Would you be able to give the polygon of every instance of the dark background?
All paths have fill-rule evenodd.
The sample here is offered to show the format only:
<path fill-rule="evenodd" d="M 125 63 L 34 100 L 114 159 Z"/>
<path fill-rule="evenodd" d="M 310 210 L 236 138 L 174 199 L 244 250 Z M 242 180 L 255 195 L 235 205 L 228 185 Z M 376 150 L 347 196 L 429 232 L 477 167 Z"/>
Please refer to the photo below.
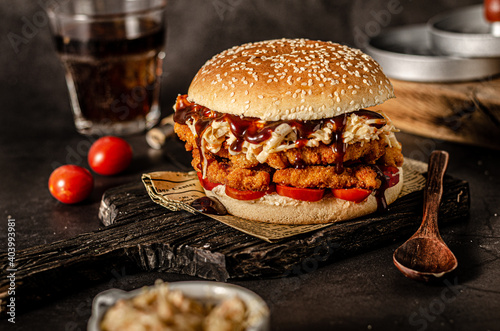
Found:
<path fill-rule="evenodd" d="M 443 237 L 459 258 L 459 268 L 447 287 L 444 282 L 431 286 L 406 280 L 392 265 L 392 252 L 404 240 L 395 237 L 395 244 L 328 265 L 309 273 L 281 279 L 233 281 L 256 292 L 264 298 L 271 308 L 273 330 L 327 329 L 374 330 L 402 329 L 413 330 L 500 330 L 500 271 L 499 170 L 499 152 L 399 133 L 397 138 L 403 143 L 405 156 L 425 161 L 433 149 L 446 149 L 452 157 L 447 173 L 470 182 L 472 201 L 470 218 L 459 224 L 443 228 Z M 74 206 L 66 206 L 53 199 L 47 189 L 48 176 L 57 165 L 71 163 L 87 166 L 85 156 L 92 139 L 78 135 L 74 129 L 62 68 L 55 54 L 43 8 L 52 0 L 28 1 L 0 1 L 0 213 L 0 251 L 6 251 L 6 225 L 8 216 L 16 219 L 17 250 L 66 238 L 100 228 L 97 212 L 101 195 L 107 188 L 139 179 L 142 172 L 178 169 L 172 157 L 149 149 L 141 135 L 128 138 L 134 148 L 135 155 L 131 168 L 119 176 L 96 178 L 96 189 L 88 202 Z M 168 32 L 161 104 L 164 116 L 170 112 L 177 94 L 185 93 L 194 74 L 205 61 L 222 50 L 245 42 L 284 37 L 299 37 L 335 41 L 362 48 L 368 37 L 378 34 L 383 27 L 425 22 L 434 15 L 448 9 L 480 2 L 476 1 L 429 0 L 421 1 L 400 0 L 278 1 L 208 0 L 171 0 L 168 5 Z M 16 316 L 16 325 L 0 320 L 0 329 L 37 330 L 84 330 L 90 313 L 91 300 L 99 292 L 112 287 L 129 289 L 152 284 L 157 277 L 169 281 L 195 278 L 165 273 L 129 274 L 122 268 L 100 282 Z M 24 38 L 14 47 L 11 41 L 13 34 Z"/>

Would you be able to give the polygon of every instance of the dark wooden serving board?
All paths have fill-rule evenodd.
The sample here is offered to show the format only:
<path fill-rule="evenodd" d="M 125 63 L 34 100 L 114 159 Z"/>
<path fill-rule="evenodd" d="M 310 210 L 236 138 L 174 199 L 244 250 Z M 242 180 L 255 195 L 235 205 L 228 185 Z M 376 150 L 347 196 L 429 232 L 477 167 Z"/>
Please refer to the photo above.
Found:
<path fill-rule="evenodd" d="M 106 226 L 102 229 L 66 240 L 17 251 L 16 297 L 34 301 L 70 291 L 93 282 L 109 278 L 113 271 L 127 267 L 127 273 L 144 270 L 155 270 L 180 273 L 223 282 L 231 278 L 266 277 L 278 277 L 309 272 L 321 265 L 357 253 L 406 239 L 417 229 L 422 217 L 422 191 L 412 193 L 396 201 L 386 213 L 334 224 L 319 230 L 283 240 L 277 243 L 269 243 L 243 233 L 201 214 L 194 215 L 187 212 L 172 212 L 151 201 L 142 183 L 134 183 L 110 189 L 103 196 L 100 213 L 101 219 Z M 467 182 L 450 177 L 446 177 L 439 219 L 441 223 L 449 223 L 465 217 L 469 210 L 469 191 Z M 3 252 L 0 256 L 2 274 L 0 278 L 0 299 L 6 298 L 9 282 L 7 278 L 7 254 Z M 5 312 L 5 300 L 0 307 Z"/>

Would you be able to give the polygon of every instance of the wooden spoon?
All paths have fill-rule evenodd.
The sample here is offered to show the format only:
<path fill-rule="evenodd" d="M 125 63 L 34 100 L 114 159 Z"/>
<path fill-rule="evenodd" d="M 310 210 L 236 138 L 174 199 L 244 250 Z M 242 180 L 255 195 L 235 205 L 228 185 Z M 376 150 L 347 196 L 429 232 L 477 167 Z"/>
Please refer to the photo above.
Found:
<path fill-rule="evenodd" d="M 435 151 L 430 155 L 428 174 L 426 185 L 424 191 L 424 199 L 423 220 L 419 228 L 414 235 L 394 252 L 393 259 L 395 265 L 405 276 L 416 280 L 427 281 L 440 277 L 456 268 L 458 264 L 457 259 L 444 242 L 439 233 L 438 226 L 438 212 L 443 190 L 443 178 L 447 167 L 449 156 L 447 152 L 443 151 Z"/>

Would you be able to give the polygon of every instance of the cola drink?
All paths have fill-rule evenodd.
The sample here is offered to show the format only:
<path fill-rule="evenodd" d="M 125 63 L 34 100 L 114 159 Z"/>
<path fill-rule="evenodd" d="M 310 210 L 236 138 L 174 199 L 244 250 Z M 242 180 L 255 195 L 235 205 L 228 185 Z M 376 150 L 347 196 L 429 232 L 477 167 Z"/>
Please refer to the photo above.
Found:
<path fill-rule="evenodd" d="M 66 26 L 62 34 L 54 34 L 56 49 L 66 69 L 66 78 L 77 129 L 80 133 L 103 135 L 111 134 L 122 135 L 139 132 L 151 127 L 157 122 L 160 116 L 158 101 L 162 65 L 164 56 L 165 30 L 163 24 L 144 18 L 138 18 L 134 20 L 126 19 L 111 21 L 96 21 L 84 25 L 78 24 Z"/>

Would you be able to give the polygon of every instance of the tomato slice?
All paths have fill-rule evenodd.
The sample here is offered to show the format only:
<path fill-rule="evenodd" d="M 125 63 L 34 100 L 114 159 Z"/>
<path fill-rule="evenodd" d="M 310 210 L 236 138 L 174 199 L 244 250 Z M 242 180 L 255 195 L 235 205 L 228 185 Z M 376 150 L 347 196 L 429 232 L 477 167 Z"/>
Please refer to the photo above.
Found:
<path fill-rule="evenodd" d="M 283 185 L 276 185 L 276 191 L 279 195 L 289 197 L 297 200 L 315 202 L 313 201 L 318 201 L 322 199 L 324 195 L 325 190 L 323 189 L 300 188 Z"/>
<path fill-rule="evenodd" d="M 219 183 L 214 183 L 208 180 L 208 178 L 203 178 L 202 174 L 201 172 L 197 172 L 198 177 L 201 184 L 203 188 L 210 191 L 214 188 L 219 185 L 222 185 Z"/>
<path fill-rule="evenodd" d="M 353 188 L 349 189 L 333 189 L 331 190 L 334 196 L 337 198 L 358 203 L 363 201 L 370 195 L 372 191 L 370 190 L 363 189 L 357 188 Z"/>
<path fill-rule="evenodd" d="M 261 198 L 263 196 L 269 192 L 263 191 L 243 191 L 239 190 L 229 187 L 226 184 L 225 191 L 226 195 L 227 195 L 232 198 L 240 200 L 253 200 Z"/>
<path fill-rule="evenodd" d="M 386 181 L 386 188 L 389 188 L 394 186 L 399 182 L 400 178 L 399 174 L 399 170 L 397 167 L 389 166 L 379 166 L 380 169 L 383 173 L 385 177 Z"/>

